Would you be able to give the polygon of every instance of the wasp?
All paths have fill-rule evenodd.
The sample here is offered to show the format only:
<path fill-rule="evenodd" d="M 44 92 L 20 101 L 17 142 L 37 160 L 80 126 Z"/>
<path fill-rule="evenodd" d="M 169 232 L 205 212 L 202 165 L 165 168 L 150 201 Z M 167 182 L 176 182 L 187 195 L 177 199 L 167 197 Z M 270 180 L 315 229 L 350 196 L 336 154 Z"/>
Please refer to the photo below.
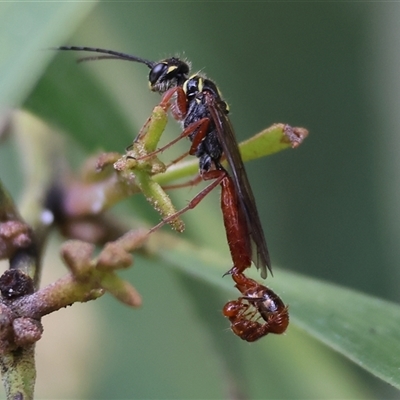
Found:
<path fill-rule="evenodd" d="M 82 58 L 81 60 L 115 59 L 136 62 L 146 65 L 149 69 L 149 89 L 162 95 L 161 105 L 166 109 L 170 108 L 173 117 L 182 124 L 183 131 L 179 137 L 157 151 L 162 151 L 185 136 L 191 140 L 191 146 L 188 153 L 199 158 L 199 174 L 202 180 L 214 180 L 211 184 L 198 194 L 185 208 L 178 212 L 180 214 L 197 205 L 215 186 L 221 185 L 221 206 L 227 239 L 233 263 L 232 271 L 241 272 L 250 267 L 252 261 L 259 270 L 262 278 L 267 278 L 267 269 L 271 272 L 271 263 L 268 249 L 253 194 L 239 150 L 232 125 L 228 117 L 229 108 L 215 83 L 200 73 L 190 74 L 190 63 L 176 57 L 172 57 L 156 62 L 116 51 L 90 47 L 62 46 L 56 50 L 84 51 L 101 54 Z M 229 171 L 221 163 L 226 159 Z M 165 224 L 166 219 L 158 225 Z"/>

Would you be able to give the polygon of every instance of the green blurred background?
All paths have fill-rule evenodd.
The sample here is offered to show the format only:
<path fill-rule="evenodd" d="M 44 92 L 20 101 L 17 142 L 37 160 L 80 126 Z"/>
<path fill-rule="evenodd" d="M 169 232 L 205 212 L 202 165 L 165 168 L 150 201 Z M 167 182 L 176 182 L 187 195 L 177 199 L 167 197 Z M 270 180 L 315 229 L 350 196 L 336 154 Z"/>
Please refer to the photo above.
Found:
<path fill-rule="evenodd" d="M 55 55 L 39 49 L 60 45 L 83 45 L 118 50 L 153 60 L 178 54 L 191 60 L 194 71 L 201 70 L 218 83 L 232 110 L 231 118 L 240 141 L 277 121 L 308 128 L 311 135 L 300 148 L 250 163 L 247 169 L 254 191 L 274 265 L 356 289 L 388 300 L 399 301 L 399 183 L 397 150 L 399 146 L 399 66 L 400 60 L 399 3 L 381 3 L 152 2 L 101 2 L 90 9 L 76 6 L 61 30 L 51 26 L 36 48 L 37 64 Z M 42 398 L 136 398 L 167 399 L 172 398 L 215 399 L 228 397 L 226 374 L 214 346 L 219 344 L 211 338 L 194 312 L 185 290 L 185 278 L 157 263 L 139 258 L 134 269 L 126 274 L 144 297 L 144 307 L 137 312 L 124 308 L 107 296 L 94 304 L 74 306 L 44 328 L 48 343 L 39 343 L 38 396 Z M 59 53 L 46 70 L 32 65 L 32 78 L 10 102 L 3 100 L 5 106 L 21 103 L 71 136 L 88 152 L 99 148 L 118 152 L 129 144 L 159 98 L 148 92 L 145 66 L 115 61 L 75 64 L 76 53 Z M 286 337 L 269 337 L 252 346 L 233 339 L 232 363 L 249 366 L 237 387 L 251 398 L 398 398 L 398 392 L 348 362 L 292 326 Z M 186 237 L 220 252 L 227 252 L 220 215 L 218 193 L 214 193 L 185 218 L 187 225 Z M 23 49 L 36 39 L 30 19 L 43 17 L 54 6 L 44 3 L 25 3 L 14 13 L 22 48 L 12 49 L 19 57 L 12 60 L 15 66 L 23 64 Z M 20 192 L 15 177 L 6 170 L 15 154 L 7 148 L 0 153 L 1 176 L 15 196 Z M 217 329 L 227 329 L 219 311 L 227 296 L 210 294 L 204 285 L 204 300 L 214 304 Z M 139 198 L 128 204 L 142 209 L 143 217 L 157 219 L 154 211 Z M 182 205 L 196 193 L 196 189 L 176 195 L 176 203 Z M 0 17 L 10 24 L 10 6 L 1 4 Z M 70 343 L 65 355 L 59 354 L 57 344 Z M 176 136 L 177 125 L 173 121 L 167 131 Z M 2 36 L 3 55 L 8 41 Z M 229 341 L 228 332 L 223 332 L 222 341 Z M 30 71 L 30 65 L 23 65 L 25 75 Z M 240 398 L 240 393 L 230 393 L 232 398 Z"/>

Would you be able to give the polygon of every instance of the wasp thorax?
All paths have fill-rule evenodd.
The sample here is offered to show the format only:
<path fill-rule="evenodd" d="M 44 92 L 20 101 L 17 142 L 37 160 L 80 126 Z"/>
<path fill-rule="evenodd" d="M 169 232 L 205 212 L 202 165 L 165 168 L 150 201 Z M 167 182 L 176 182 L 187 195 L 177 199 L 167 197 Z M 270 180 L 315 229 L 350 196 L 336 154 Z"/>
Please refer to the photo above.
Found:
<path fill-rule="evenodd" d="M 184 91 L 188 100 L 190 100 L 194 98 L 197 94 L 198 93 L 202 91 L 203 84 L 203 80 L 200 76 L 196 75 L 194 75 L 185 81 L 183 88 Z"/>

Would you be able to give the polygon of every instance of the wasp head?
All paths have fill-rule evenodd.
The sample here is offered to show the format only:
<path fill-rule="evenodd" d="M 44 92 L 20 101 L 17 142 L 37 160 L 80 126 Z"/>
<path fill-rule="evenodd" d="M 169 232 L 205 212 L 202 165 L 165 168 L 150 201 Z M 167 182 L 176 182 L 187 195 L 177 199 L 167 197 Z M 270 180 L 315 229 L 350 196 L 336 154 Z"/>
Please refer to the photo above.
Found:
<path fill-rule="evenodd" d="M 187 79 L 190 68 L 188 64 L 177 58 L 173 57 L 162 61 L 154 65 L 151 69 L 149 76 L 149 85 L 151 90 L 162 94 L 172 87 L 182 86 Z"/>

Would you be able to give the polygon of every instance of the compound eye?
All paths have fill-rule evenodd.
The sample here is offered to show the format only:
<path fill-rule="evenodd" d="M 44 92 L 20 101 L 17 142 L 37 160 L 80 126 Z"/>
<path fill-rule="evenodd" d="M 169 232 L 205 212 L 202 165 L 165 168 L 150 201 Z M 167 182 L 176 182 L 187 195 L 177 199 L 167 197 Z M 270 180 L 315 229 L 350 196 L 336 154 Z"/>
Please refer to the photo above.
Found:
<path fill-rule="evenodd" d="M 149 75 L 149 81 L 151 85 L 154 85 L 166 71 L 168 68 L 168 66 L 167 65 L 163 63 L 159 63 L 152 68 Z"/>

